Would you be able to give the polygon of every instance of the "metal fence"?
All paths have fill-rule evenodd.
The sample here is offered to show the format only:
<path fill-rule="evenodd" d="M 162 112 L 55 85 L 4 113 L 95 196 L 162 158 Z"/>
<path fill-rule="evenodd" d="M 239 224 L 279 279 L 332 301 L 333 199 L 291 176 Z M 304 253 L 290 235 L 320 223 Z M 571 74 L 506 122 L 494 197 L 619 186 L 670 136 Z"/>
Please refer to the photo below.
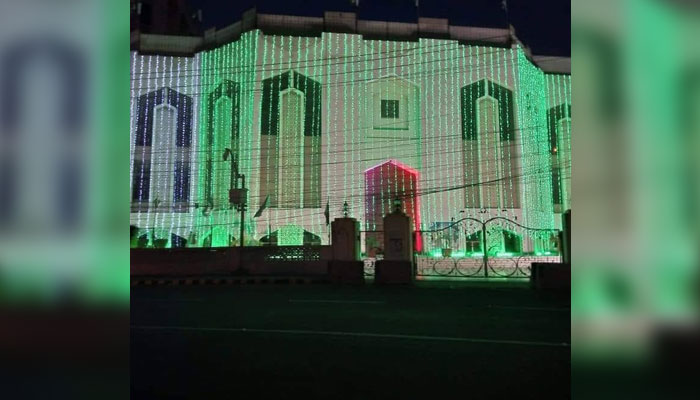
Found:
<path fill-rule="evenodd" d="M 516 221 L 500 216 L 483 220 L 467 217 L 449 223 L 438 229 L 420 232 L 423 240 L 435 245 L 436 241 L 433 236 L 437 235 L 447 236 L 449 245 L 459 243 L 461 251 L 442 251 L 440 256 L 434 254 L 428 255 L 424 253 L 414 255 L 415 273 L 419 277 L 484 278 L 494 277 L 503 278 L 528 278 L 531 273 L 531 265 L 536 262 L 554 263 L 562 260 L 558 254 L 528 252 L 524 254 L 521 241 L 520 248 L 514 252 L 502 251 L 500 242 L 492 238 L 502 234 L 503 230 L 519 231 L 521 235 L 544 236 L 555 234 L 556 230 L 525 227 Z M 368 253 L 364 261 L 365 276 L 374 276 L 376 259 L 381 259 L 381 254 Z M 365 236 L 382 234 L 382 231 L 362 231 Z M 458 232 L 464 236 L 454 235 L 452 231 Z M 486 253 L 482 250 L 487 247 Z M 369 244 L 369 239 L 364 239 Z"/>
<path fill-rule="evenodd" d="M 494 257 L 488 258 L 486 267 L 484 263 L 483 257 L 438 257 L 440 258 L 421 256 L 416 256 L 416 272 L 418 276 L 459 277 L 469 278 L 470 277 L 480 277 L 525 278 L 530 277 L 531 266 L 533 262 L 560 262 L 560 256 L 543 256 L 523 254 L 505 257 Z"/>
<path fill-rule="evenodd" d="M 485 269 L 483 257 L 435 257 L 419 255 L 415 255 L 416 275 L 421 277 L 479 278 L 491 277 L 502 278 L 529 278 L 531 273 L 531 264 L 537 262 L 553 263 L 561 261 L 561 257 L 557 255 L 543 256 L 531 254 L 524 254 L 505 257 L 492 257 L 487 260 L 487 269 Z M 374 276 L 377 258 L 364 258 L 364 271 L 366 276 Z"/>

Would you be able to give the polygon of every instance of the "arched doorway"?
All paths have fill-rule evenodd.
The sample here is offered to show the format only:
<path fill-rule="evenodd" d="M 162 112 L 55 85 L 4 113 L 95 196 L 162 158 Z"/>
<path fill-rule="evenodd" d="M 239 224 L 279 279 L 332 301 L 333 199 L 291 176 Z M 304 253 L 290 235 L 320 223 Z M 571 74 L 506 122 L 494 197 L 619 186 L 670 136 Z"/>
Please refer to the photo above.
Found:
<path fill-rule="evenodd" d="M 365 217 L 366 231 L 376 231 L 367 233 L 365 245 L 367 249 L 375 247 L 376 243 L 383 243 L 383 217 L 393 210 L 393 201 L 398 198 L 402 203 L 403 210 L 411 219 L 414 225 L 414 247 L 415 251 L 422 251 L 422 241 L 420 235 L 420 209 L 417 194 L 419 174 L 417 170 L 395 160 L 389 160 L 365 170 Z"/>

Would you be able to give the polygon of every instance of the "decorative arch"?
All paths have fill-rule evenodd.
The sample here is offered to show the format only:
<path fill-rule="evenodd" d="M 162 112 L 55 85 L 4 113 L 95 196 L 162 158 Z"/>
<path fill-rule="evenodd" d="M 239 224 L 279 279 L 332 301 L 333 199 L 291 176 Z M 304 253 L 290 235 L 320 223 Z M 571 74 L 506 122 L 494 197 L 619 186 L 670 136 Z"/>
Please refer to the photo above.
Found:
<path fill-rule="evenodd" d="M 136 146 L 152 146 L 152 135 L 154 108 L 160 105 L 165 104 L 172 106 L 177 110 L 177 120 L 176 143 L 177 147 L 189 147 L 191 142 L 192 125 L 191 127 L 193 101 L 191 97 L 176 91 L 168 87 L 164 87 L 154 91 L 150 92 L 139 97 L 137 104 L 136 139 Z"/>
<path fill-rule="evenodd" d="M 508 140 L 510 141 L 515 139 L 515 131 L 513 93 L 511 90 L 492 81 L 484 79 L 462 87 L 460 95 L 462 114 L 462 134 L 463 140 L 476 140 L 477 136 L 477 102 L 481 97 L 490 96 L 497 100 L 499 107 L 499 124 L 501 128 L 500 136 L 501 140 Z"/>
<path fill-rule="evenodd" d="M 223 80 L 206 98 L 205 148 L 206 152 L 205 177 L 204 185 L 206 204 L 212 207 L 228 207 L 228 185 L 231 173 L 229 168 L 214 169 L 215 162 L 221 159 L 224 149 L 228 147 L 231 151 L 232 161 L 240 164 L 241 159 L 240 126 L 240 84 L 229 80 Z M 225 98 L 230 101 L 230 110 L 223 110 L 217 107 Z M 217 183 L 224 186 L 215 188 Z"/>
<path fill-rule="evenodd" d="M 31 64 L 43 60 L 47 61 L 60 73 L 62 78 L 59 84 L 61 85 L 63 101 L 58 102 L 57 106 L 61 108 L 61 119 L 57 125 L 62 133 L 68 136 L 80 131 L 86 121 L 84 117 L 87 103 L 87 95 L 85 74 L 86 62 L 79 49 L 58 39 L 32 39 L 28 41 L 21 41 L 4 51 L 0 59 L 2 63 L 0 85 L 3 106 L 0 110 L 0 125 L 4 134 L 11 134 L 18 126 L 22 114 L 18 108 L 26 103 L 21 100 L 23 92 L 20 86 L 24 81 L 22 76 Z"/>
<path fill-rule="evenodd" d="M 463 178 L 465 186 L 465 208 L 518 208 L 520 204 L 520 181 L 517 177 L 519 169 L 517 153 L 514 111 L 514 98 L 512 90 L 487 79 L 484 79 L 465 86 L 460 89 L 462 124 L 462 134 Z M 492 127 L 485 129 L 479 123 L 484 117 L 481 105 L 488 100 L 496 114 L 493 119 Z M 486 185 L 481 183 L 498 178 L 498 182 Z M 481 154 L 493 150 L 493 155 Z"/>
<path fill-rule="evenodd" d="M 282 93 L 289 89 L 294 89 L 303 94 L 303 169 L 301 174 L 303 198 L 300 202 L 300 208 L 321 208 L 321 123 L 322 111 L 321 100 L 322 92 L 320 83 L 293 70 L 262 80 L 261 132 L 261 165 L 260 199 L 270 195 L 269 207 L 278 209 L 281 205 L 279 199 L 282 188 L 279 177 L 281 149 L 280 144 L 281 114 L 281 99 Z"/>
<path fill-rule="evenodd" d="M 392 212 L 394 199 L 400 198 L 403 210 L 413 223 L 414 237 L 414 249 L 420 252 L 423 248 L 422 239 L 420 233 L 421 222 L 419 188 L 420 175 L 419 171 L 394 159 L 390 159 L 374 166 L 364 171 L 365 191 L 365 229 L 369 231 L 375 231 L 366 235 L 365 245 L 368 250 L 376 245 L 382 246 L 384 240 L 383 231 L 383 219 L 386 214 Z"/>
<path fill-rule="evenodd" d="M 190 96 L 180 93 L 168 87 L 164 87 L 140 96 L 137 102 L 136 135 L 135 145 L 143 149 L 134 153 L 134 164 L 132 174 L 132 211 L 146 211 L 149 207 L 149 202 L 157 200 L 151 198 L 154 191 L 151 188 L 153 178 L 162 173 L 168 181 L 166 186 L 167 192 L 164 199 L 158 199 L 158 204 L 154 204 L 156 212 L 163 205 L 163 210 L 186 212 L 189 208 L 185 205 L 189 199 L 190 171 L 189 159 L 192 129 L 191 123 L 193 102 Z M 153 135 L 156 111 L 163 108 L 173 110 L 175 114 L 174 141 L 174 149 L 170 138 L 166 145 L 158 142 L 157 149 L 153 150 Z M 165 161 L 157 161 L 159 157 L 153 157 L 154 152 L 160 154 L 167 152 L 169 158 Z M 154 162 L 161 163 L 153 166 Z"/>

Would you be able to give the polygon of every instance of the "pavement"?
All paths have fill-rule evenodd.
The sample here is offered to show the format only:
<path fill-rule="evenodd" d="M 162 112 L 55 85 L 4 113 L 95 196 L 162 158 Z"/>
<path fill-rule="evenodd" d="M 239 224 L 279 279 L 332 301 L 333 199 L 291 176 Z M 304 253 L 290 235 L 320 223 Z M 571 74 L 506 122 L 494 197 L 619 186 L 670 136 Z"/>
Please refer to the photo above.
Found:
<path fill-rule="evenodd" d="M 289 399 L 484 398 L 570 398 L 570 294 L 534 292 L 523 281 L 426 281 L 402 287 L 311 285 L 187 286 L 134 287 L 131 292 L 131 398 L 264 398 Z"/>

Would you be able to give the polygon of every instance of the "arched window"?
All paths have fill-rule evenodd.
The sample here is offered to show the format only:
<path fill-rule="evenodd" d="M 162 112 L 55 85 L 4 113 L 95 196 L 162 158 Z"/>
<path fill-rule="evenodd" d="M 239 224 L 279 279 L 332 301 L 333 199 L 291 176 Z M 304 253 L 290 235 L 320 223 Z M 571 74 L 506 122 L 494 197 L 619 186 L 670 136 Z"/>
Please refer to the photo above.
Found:
<path fill-rule="evenodd" d="M 304 94 L 297 89 L 287 89 L 280 94 L 280 111 L 279 164 L 279 177 L 278 206 L 282 208 L 303 208 L 303 183 L 304 161 Z"/>
<path fill-rule="evenodd" d="M 133 155 L 132 190 L 132 211 L 164 211 L 187 212 L 188 208 L 190 177 L 190 158 L 192 98 L 166 87 L 156 90 L 142 95 L 138 98 L 136 125 L 135 149 Z"/>
<path fill-rule="evenodd" d="M 322 96 L 321 83 L 292 70 L 263 80 L 262 85 L 260 117 L 260 169 L 259 198 L 264 199 L 270 196 L 268 207 L 273 208 L 321 208 L 321 134 Z"/>
<path fill-rule="evenodd" d="M 519 152 L 516 143 L 513 94 L 511 90 L 489 80 L 481 80 L 461 88 L 462 136 L 462 150 L 465 191 L 465 207 L 470 208 L 520 208 Z"/>
<path fill-rule="evenodd" d="M 206 149 L 206 162 L 203 177 L 204 201 L 207 207 L 218 209 L 229 209 L 228 190 L 231 184 L 232 161 L 240 164 L 241 160 L 239 155 L 240 105 L 240 84 L 229 80 L 223 80 L 213 91 L 208 94 L 204 100 L 203 125 L 204 129 L 203 141 L 199 144 Z M 225 148 L 231 148 L 231 157 L 226 161 L 222 160 Z M 239 171 L 246 166 L 239 165 Z"/>

